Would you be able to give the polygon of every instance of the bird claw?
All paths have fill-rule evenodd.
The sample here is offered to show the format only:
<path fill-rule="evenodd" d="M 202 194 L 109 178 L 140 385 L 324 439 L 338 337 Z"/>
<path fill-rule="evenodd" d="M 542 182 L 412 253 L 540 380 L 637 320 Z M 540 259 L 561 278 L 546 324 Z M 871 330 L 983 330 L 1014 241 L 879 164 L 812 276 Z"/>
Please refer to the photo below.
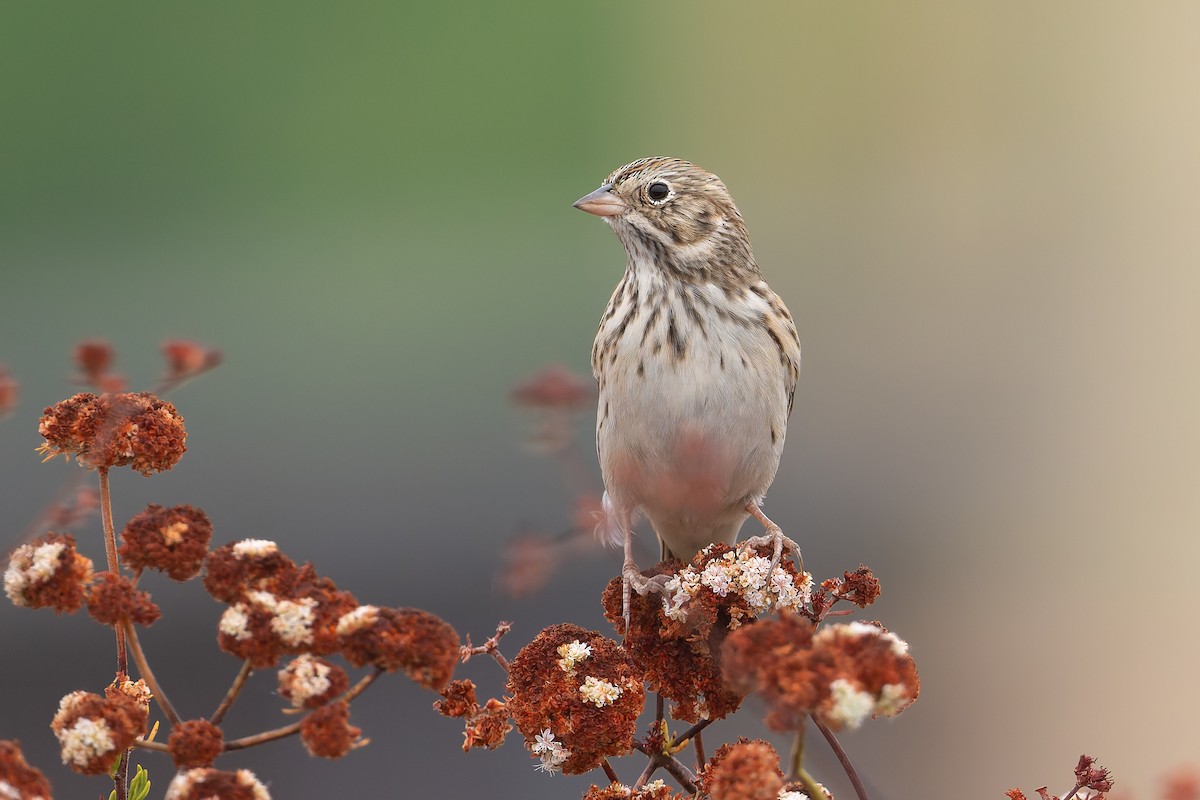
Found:
<path fill-rule="evenodd" d="M 780 527 L 766 516 L 756 504 L 747 504 L 747 511 L 761 523 L 766 531 L 764 535 L 748 538 L 742 542 L 742 546 L 748 548 L 755 548 L 768 544 L 772 546 L 773 552 L 771 563 L 771 573 L 780 564 L 785 547 L 793 556 L 799 571 L 804 572 L 803 558 L 798 544 L 793 540 L 785 535 Z"/>
<path fill-rule="evenodd" d="M 629 634 L 631 617 L 631 603 L 632 591 L 636 591 L 639 595 L 644 596 L 652 592 L 657 593 L 663 593 L 667 584 L 673 576 L 663 574 L 645 577 L 633 562 L 625 562 L 622 570 L 623 584 L 622 605 L 626 636 Z"/>

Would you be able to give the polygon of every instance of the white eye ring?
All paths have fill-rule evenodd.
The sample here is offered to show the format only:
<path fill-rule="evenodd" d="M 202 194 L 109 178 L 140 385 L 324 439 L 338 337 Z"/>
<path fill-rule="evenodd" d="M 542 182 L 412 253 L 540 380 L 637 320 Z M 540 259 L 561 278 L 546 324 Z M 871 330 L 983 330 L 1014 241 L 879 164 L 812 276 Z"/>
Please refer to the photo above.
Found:
<path fill-rule="evenodd" d="M 656 205 L 661 205 L 668 201 L 674 194 L 673 190 L 669 184 L 663 181 L 655 181 L 647 186 L 646 195 L 650 202 Z"/>

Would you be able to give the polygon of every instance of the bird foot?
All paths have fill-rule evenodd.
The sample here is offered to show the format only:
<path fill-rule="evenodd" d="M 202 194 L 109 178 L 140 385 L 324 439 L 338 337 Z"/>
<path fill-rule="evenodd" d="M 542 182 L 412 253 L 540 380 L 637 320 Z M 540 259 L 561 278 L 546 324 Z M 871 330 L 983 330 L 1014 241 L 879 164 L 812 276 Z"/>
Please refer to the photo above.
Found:
<path fill-rule="evenodd" d="M 622 571 L 623 583 L 622 605 L 626 636 L 629 636 L 631 615 L 631 601 L 632 591 L 636 591 L 639 595 L 644 596 L 652 592 L 657 593 L 663 593 L 667 584 L 673 576 L 663 574 L 651 576 L 644 576 L 633 561 L 625 561 Z"/>
<path fill-rule="evenodd" d="M 752 503 L 746 505 L 746 510 L 760 522 L 766 531 L 765 535 L 750 538 L 743 541 L 741 545 L 748 548 L 755 548 L 769 543 L 773 549 L 771 564 L 771 572 L 779 565 L 785 548 L 793 555 L 799 571 L 804 572 L 803 558 L 798 544 L 793 540 L 785 535 L 780 527 L 766 516 L 756 504 Z"/>

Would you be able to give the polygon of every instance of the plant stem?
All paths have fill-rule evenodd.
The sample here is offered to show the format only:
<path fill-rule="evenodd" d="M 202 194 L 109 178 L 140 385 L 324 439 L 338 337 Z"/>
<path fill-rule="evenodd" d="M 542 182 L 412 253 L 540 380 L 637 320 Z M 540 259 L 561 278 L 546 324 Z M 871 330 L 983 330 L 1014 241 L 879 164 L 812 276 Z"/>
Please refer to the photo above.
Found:
<path fill-rule="evenodd" d="M 805 794 L 816 800 L 826 800 L 828 794 L 822 790 L 813 777 L 805 770 L 801 769 L 796 777 L 805 786 Z"/>
<path fill-rule="evenodd" d="M 602 760 L 601 765 L 606 775 L 609 779 L 611 783 L 619 783 L 619 777 L 611 765 L 607 758 Z"/>
<path fill-rule="evenodd" d="M 160 742 L 141 739 L 135 739 L 132 747 L 161 752 L 170 752 L 167 744 Z"/>
<path fill-rule="evenodd" d="M 99 479 L 100 501 L 107 565 L 109 571 L 115 576 L 119 575 L 119 563 L 112 514 L 108 469 L 103 467 L 98 469 Z M 117 667 L 117 681 L 128 679 L 128 657 L 124 626 L 114 626 L 116 645 Z M 113 780 L 117 800 L 127 800 L 128 761 L 128 750 L 121 755 Z"/>
<path fill-rule="evenodd" d="M 244 749 L 299 733 L 303 721 L 224 743 L 223 751 Z M 374 682 L 383 673 L 383 669 L 377 668 L 374 672 L 364 677 L 339 699 L 348 703 L 352 701 Z"/>
<path fill-rule="evenodd" d="M 222 701 L 209 719 L 210 723 L 214 725 L 219 725 L 239 694 L 247 680 L 252 672 L 252 668 L 249 661 L 244 661 L 237 675 Z"/>
<path fill-rule="evenodd" d="M 653 766 L 665 768 L 686 792 L 695 794 L 697 790 L 696 783 L 696 776 L 674 756 L 667 756 L 642 743 L 635 743 L 634 747 L 650 757 Z"/>
<path fill-rule="evenodd" d="M 180 718 L 156 679 L 150 667 L 140 643 L 135 626 L 127 617 L 122 622 L 129 645 L 141 676 L 146 681 L 156 701 L 172 726 L 180 724 Z"/>
<path fill-rule="evenodd" d="M 99 468 L 100 501 L 107 565 L 108 570 L 115 576 L 119 575 L 119 562 L 115 539 L 115 532 L 112 515 L 108 468 Z M 123 678 L 128 678 L 128 657 L 125 638 L 125 632 L 123 626 L 115 626 L 117 658 L 117 674 Z"/>
<path fill-rule="evenodd" d="M 796 732 L 790 756 L 790 762 L 789 775 L 791 779 L 798 779 L 803 771 L 804 773 L 803 764 L 806 725 L 804 722 Z"/>
<path fill-rule="evenodd" d="M 859 800 L 869 800 L 865 787 L 862 782 L 847 754 L 840 744 L 832 731 L 814 715 L 812 719 L 827 741 L 834 752 L 851 783 Z"/>

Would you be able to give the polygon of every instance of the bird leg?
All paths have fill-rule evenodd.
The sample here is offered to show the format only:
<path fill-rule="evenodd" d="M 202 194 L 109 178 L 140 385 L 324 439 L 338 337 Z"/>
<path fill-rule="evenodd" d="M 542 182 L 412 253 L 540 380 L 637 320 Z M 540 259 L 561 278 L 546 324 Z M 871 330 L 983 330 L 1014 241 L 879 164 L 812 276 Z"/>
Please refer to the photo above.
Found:
<path fill-rule="evenodd" d="M 644 596 L 651 592 L 661 593 L 665 591 L 665 585 L 674 576 L 668 575 L 657 575 L 650 577 L 644 576 L 637 566 L 633 558 L 632 533 L 632 525 L 627 521 L 624 530 L 624 558 L 622 570 L 623 583 L 622 590 L 622 609 L 625 626 L 625 636 L 628 637 L 630 633 L 632 591 L 636 591 L 640 595 Z"/>
<path fill-rule="evenodd" d="M 747 512 L 762 524 L 766 532 L 764 536 L 752 537 L 741 543 L 746 547 L 756 547 L 770 543 L 773 547 L 773 554 L 771 565 L 772 572 L 780 563 L 784 546 L 794 555 L 800 573 L 804 572 L 803 560 L 800 549 L 797 543 L 785 535 L 780 527 L 765 515 L 756 503 L 751 502 L 746 505 Z"/>

